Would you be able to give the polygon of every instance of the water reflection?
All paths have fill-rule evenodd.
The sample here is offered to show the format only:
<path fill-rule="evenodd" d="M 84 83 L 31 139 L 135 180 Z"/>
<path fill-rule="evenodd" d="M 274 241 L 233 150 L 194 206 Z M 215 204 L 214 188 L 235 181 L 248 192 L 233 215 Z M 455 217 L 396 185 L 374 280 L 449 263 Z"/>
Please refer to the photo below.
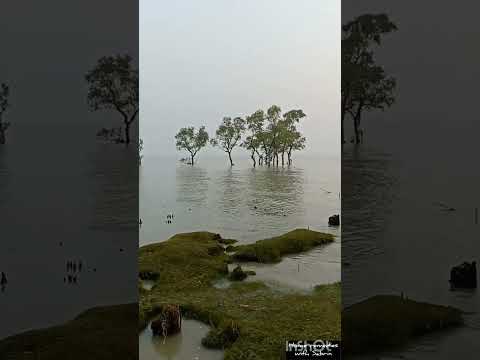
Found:
<path fill-rule="evenodd" d="M 131 217 L 138 213 L 138 178 L 138 167 L 135 165 L 137 156 L 135 147 L 128 147 L 109 144 L 99 143 L 97 151 L 89 155 L 87 163 L 92 165 L 89 174 L 93 180 L 91 183 L 94 202 L 93 207 L 91 223 L 91 229 L 117 231 L 122 230 L 137 231 L 138 225 L 138 219 Z"/>
<path fill-rule="evenodd" d="M 318 158 L 315 167 L 307 160 L 297 159 L 296 165 L 289 168 L 258 167 L 253 170 L 250 161 L 238 159 L 234 167 L 226 166 L 222 159 L 202 159 L 194 167 L 180 163 L 173 158 L 158 158 L 146 156 L 142 166 L 140 180 L 140 212 L 143 223 L 140 232 L 140 243 L 145 244 L 165 240 L 177 233 L 181 232 L 206 230 L 219 233 L 223 236 L 246 242 L 282 234 L 295 228 L 309 228 L 339 234 L 339 230 L 328 227 L 328 217 L 336 213 L 340 213 L 340 181 L 339 162 L 331 159 Z M 164 221 L 169 213 L 175 213 L 175 219 L 171 223 Z M 329 189 L 328 192 L 319 189 Z"/>
<path fill-rule="evenodd" d="M 177 187 L 176 192 L 177 196 L 176 200 L 181 204 L 185 204 L 185 206 L 198 206 L 205 205 L 208 196 L 209 178 L 205 168 L 186 165 L 181 165 L 176 167 L 176 185 Z M 162 179 L 156 179 L 160 181 Z M 163 191 L 160 188 L 159 191 Z"/>
<path fill-rule="evenodd" d="M 245 181 L 245 175 L 239 170 L 230 167 L 224 172 L 219 172 L 215 185 L 217 189 L 221 189 L 222 195 L 218 199 L 219 204 L 225 216 L 233 217 L 240 215 L 241 209 L 245 207 L 246 196 L 243 192 L 246 186 Z"/>
<path fill-rule="evenodd" d="M 125 171 L 139 169 L 135 162 L 131 168 L 126 157 L 119 152 L 119 147 L 113 144 L 111 150 L 87 141 L 78 144 L 62 138 L 44 142 L 41 135 L 0 147 L 0 208 L 2 219 L 0 270 L 6 273 L 8 284 L 0 297 L 0 309 L 7 309 L 1 315 L 0 338 L 27 330 L 60 324 L 70 320 L 84 310 L 98 305 L 134 302 L 137 297 L 136 274 L 137 232 L 123 231 L 133 216 L 136 225 L 138 215 L 132 212 L 132 202 L 138 203 L 137 181 Z M 76 261 L 76 271 L 66 273 L 66 261 Z"/>

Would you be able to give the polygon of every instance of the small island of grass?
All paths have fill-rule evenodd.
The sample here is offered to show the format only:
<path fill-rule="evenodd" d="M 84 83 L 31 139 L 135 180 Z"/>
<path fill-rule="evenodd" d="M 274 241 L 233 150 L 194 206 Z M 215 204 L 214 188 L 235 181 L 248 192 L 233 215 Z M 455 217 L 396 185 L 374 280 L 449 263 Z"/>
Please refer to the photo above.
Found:
<path fill-rule="evenodd" d="M 407 299 L 402 296 L 379 295 L 353 305 L 345 309 L 342 314 L 342 341 L 344 354 L 375 352 L 400 345 L 417 336 L 463 324 L 461 311 L 452 307 L 419 302 Z"/>
<path fill-rule="evenodd" d="M 327 244 L 334 241 L 334 235 L 305 229 L 296 229 L 283 235 L 258 241 L 253 244 L 235 246 L 231 249 L 234 253 L 232 256 L 234 260 L 240 262 L 244 261 L 266 263 L 273 263 L 281 261 L 282 257 L 286 255 L 295 254 L 310 250 L 318 246 Z"/>
<path fill-rule="evenodd" d="M 0 359 L 64 359 L 75 360 L 96 359 L 100 360 L 121 359 L 138 359 L 138 341 L 135 326 L 138 310 L 137 304 L 127 304 L 93 308 L 86 311 L 64 325 L 52 327 L 45 329 L 30 331 L 0 340 Z"/>

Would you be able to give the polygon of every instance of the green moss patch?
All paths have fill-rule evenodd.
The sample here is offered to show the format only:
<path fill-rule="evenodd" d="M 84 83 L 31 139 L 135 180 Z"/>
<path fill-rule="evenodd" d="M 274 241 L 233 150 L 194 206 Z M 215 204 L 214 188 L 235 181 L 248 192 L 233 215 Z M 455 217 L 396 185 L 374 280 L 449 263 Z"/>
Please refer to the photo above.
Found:
<path fill-rule="evenodd" d="M 346 354 L 353 353 L 374 352 L 386 348 L 403 344 L 413 337 L 425 334 L 433 331 L 461 325 L 463 321 L 461 311 L 452 307 L 428 304 L 410 300 L 397 296 L 375 296 L 345 309 L 342 315 L 342 335 L 343 349 Z"/>
<path fill-rule="evenodd" d="M 183 315 L 203 322 L 211 326 L 211 330 L 203 340 L 205 346 L 225 349 L 225 360 L 255 358 L 268 360 L 281 358 L 285 348 L 285 341 L 289 339 L 340 339 L 340 284 L 326 285 L 308 295 L 304 294 L 287 294 L 275 291 L 260 282 L 236 282 L 226 289 L 219 289 L 212 286 L 215 280 L 227 277 L 229 257 L 224 254 L 212 256 L 207 250 L 219 242 L 217 234 L 202 232 L 198 233 L 179 234 L 164 242 L 143 247 L 139 251 L 139 270 L 148 269 L 162 274 L 152 291 L 140 293 L 139 327 L 143 329 L 163 305 L 174 304 L 180 305 Z M 302 233 L 310 238 L 304 229 L 297 234 Z M 295 237 L 289 237 L 293 242 Z"/>
<path fill-rule="evenodd" d="M 297 229 L 283 235 L 258 241 L 253 244 L 235 246 L 232 250 L 236 252 L 232 256 L 235 261 L 241 261 L 267 263 L 272 263 L 279 262 L 284 255 L 294 254 L 304 252 L 320 245 L 324 245 L 334 241 L 333 235 L 305 229 Z"/>

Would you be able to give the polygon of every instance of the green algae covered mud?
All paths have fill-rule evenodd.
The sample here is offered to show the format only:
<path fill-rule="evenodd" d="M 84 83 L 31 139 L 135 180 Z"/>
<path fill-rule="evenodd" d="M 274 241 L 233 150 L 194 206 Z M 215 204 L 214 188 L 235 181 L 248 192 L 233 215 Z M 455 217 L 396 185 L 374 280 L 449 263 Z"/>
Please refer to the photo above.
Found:
<path fill-rule="evenodd" d="M 142 247 L 139 251 L 139 273 L 157 279 L 149 292 L 140 286 L 139 319 L 139 329 L 143 330 L 151 320 L 171 305 L 178 305 L 184 317 L 198 320 L 212 327 L 202 341 L 203 346 L 224 349 L 224 358 L 228 360 L 254 358 L 269 360 L 281 358 L 285 351 L 285 341 L 295 339 L 317 339 L 340 340 L 340 314 L 341 310 L 340 297 L 340 283 L 318 286 L 310 293 L 279 292 L 260 282 L 236 282 L 226 288 L 217 288 L 212 285 L 220 279 L 228 277 L 228 265 L 233 259 L 223 251 L 225 244 L 219 235 L 206 232 L 197 232 L 175 235 L 167 241 Z M 276 261 L 283 255 L 299 252 L 333 241 L 333 236 L 309 230 L 299 229 L 279 237 L 255 243 L 275 253 L 274 257 L 267 257 Z"/>
<path fill-rule="evenodd" d="M 94 308 L 86 311 L 74 319 L 63 325 L 40 330 L 30 331 L 4 339 L 0 341 L 0 359 L 18 359 L 53 360 L 60 359 L 77 360 L 93 359 L 100 360 L 123 359 L 138 359 L 138 337 L 134 325 L 137 320 L 138 309 L 137 304 L 127 304 Z"/>

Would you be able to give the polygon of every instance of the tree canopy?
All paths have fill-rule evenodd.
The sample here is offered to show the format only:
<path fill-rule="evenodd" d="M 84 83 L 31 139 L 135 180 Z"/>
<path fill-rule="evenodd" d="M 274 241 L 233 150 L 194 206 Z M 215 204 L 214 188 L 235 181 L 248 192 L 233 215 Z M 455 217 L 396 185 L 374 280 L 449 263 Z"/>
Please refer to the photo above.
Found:
<path fill-rule="evenodd" d="M 128 145 L 130 141 L 130 126 L 137 116 L 138 112 L 139 94 L 139 76 L 138 69 L 134 68 L 132 57 L 128 55 L 117 55 L 115 56 L 106 56 L 99 59 L 95 67 L 86 74 L 85 78 L 88 84 L 88 91 L 87 100 L 90 107 L 93 111 L 104 109 L 117 111 L 122 117 L 125 127 L 125 141 Z"/>
<path fill-rule="evenodd" d="M 194 165 L 194 159 L 198 152 L 200 150 L 208 144 L 209 136 L 205 129 L 205 126 L 201 126 L 197 133 L 194 127 L 187 127 L 181 128 L 175 137 L 176 141 L 176 146 L 178 150 L 185 150 L 189 152 L 191 160 L 191 165 Z"/>
<path fill-rule="evenodd" d="M 353 121 L 356 143 L 360 142 L 360 124 L 362 112 L 377 109 L 383 110 L 394 103 L 394 91 L 396 84 L 395 78 L 387 75 L 382 67 L 376 64 L 374 56 L 374 46 L 380 46 L 385 35 L 397 30 L 396 25 L 384 14 L 367 14 L 358 17 L 342 26 L 342 70 L 341 111 L 342 143 L 345 143 L 344 128 L 344 120 L 348 115 Z"/>
<path fill-rule="evenodd" d="M 219 148 L 228 154 L 231 166 L 233 166 L 232 151 L 238 145 L 249 151 L 254 167 L 258 165 L 279 166 L 280 157 L 283 167 L 285 163 L 285 154 L 287 157 L 288 165 L 292 165 L 292 152 L 304 149 L 306 145 L 306 138 L 302 135 L 297 126 L 306 115 L 301 109 L 294 109 L 282 114 L 281 107 L 273 105 L 265 111 L 260 109 L 245 118 L 239 117 L 224 117 L 216 131 L 215 137 L 210 140 L 211 145 Z M 177 150 L 187 150 L 190 154 L 192 166 L 196 153 L 208 143 L 208 135 L 203 125 L 196 134 L 194 127 L 181 128 L 175 137 Z"/>
<path fill-rule="evenodd" d="M 228 154 L 231 166 L 234 166 L 231 154 L 233 150 L 239 143 L 245 130 L 245 120 L 240 117 L 237 117 L 233 119 L 229 117 L 224 117 L 222 123 L 216 131 L 216 136 L 211 139 L 211 145 L 219 147 Z"/>

